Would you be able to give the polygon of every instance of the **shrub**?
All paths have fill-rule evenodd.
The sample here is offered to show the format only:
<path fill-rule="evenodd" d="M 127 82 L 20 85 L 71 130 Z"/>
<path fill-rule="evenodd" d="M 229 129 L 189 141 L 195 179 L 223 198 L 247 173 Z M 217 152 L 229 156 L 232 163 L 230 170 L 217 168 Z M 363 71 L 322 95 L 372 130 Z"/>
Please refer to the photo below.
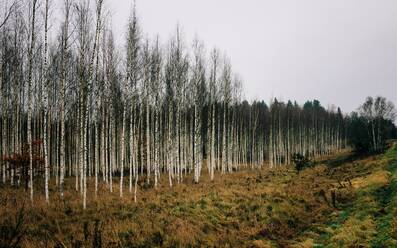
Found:
<path fill-rule="evenodd" d="M 310 166 L 310 161 L 307 156 L 303 156 L 303 155 L 299 153 L 294 153 L 292 157 L 292 160 L 295 165 L 296 170 L 299 172 L 304 169 Z"/>
<path fill-rule="evenodd" d="M 26 190 L 28 189 L 28 185 L 30 178 L 30 149 L 29 144 L 24 144 L 20 153 L 15 153 L 9 156 L 3 156 L 3 161 L 10 163 L 9 170 L 15 171 L 14 176 L 15 177 L 20 177 L 24 184 Z M 33 171 L 33 175 L 43 173 L 44 169 L 43 166 L 44 162 L 44 158 L 41 156 L 40 152 L 41 144 L 44 143 L 40 140 L 36 140 L 32 142 L 32 157 Z M 14 182 L 18 179 L 15 178 Z"/>

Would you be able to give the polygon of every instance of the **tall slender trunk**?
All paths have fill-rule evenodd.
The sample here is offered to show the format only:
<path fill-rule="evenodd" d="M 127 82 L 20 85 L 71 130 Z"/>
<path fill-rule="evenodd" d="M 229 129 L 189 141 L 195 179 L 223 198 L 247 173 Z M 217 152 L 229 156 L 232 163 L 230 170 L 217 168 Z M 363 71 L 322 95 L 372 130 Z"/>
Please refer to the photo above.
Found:
<path fill-rule="evenodd" d="M 101 137 L 98 133 L 98 125 L 97 121 L 94 121 L 94 131 L 96 139 L 94 137 L 95 141 L 95 147 L 94 145 L 95 156 L 95 163 L 94 161 L 95 167 L 95 196 L 97 196 L 98 188 L 98 181 L 99 167 L 101 159 L 99 159 L 99 151 L 101 139 L 100 137 Z"/>
<path fill-rule="evenodd" d="M 76 125 L 75 140 L 76 142 L 75 151 L 77 155 L 76 154 L 75 169 L 75 190 L 78 191 L 79 191 L 79 182 L 80 164 L 81 155 L 80 150 L 80 140 L 81 142 L 80 135 L 81 134 L 80 127 L 80 112 L 78 108 L 76 115 Z"/>
<path fill-rule="evenodd" d="M 200 155 L 200 138 L 201 140 L 200 133 L 200 122 L 198 106 L 195 103 L 194 110 L 194 141 L 193 139 L 194 145 L 194 155 L 193 153 L 194 159 L 194 179 L 195 183 L 198 183 L 199 181 L 199 167 L 201 162 Z"/>
<path fill-rule="evenodd" d="M 107 163 L 106 157 L 106 154 L 108 154 L 107 147 L 107 141 L 106 143 L 107 136 L 105 136 L 106 122 L 107 117 L 105 113 L 105 108 L 103 105 L 103 103 L 101 103 L 102 112 L 101 129 L 101 143 L 102 143 L 100 147 L 100 162 L 102 170 L 102 177 L 104 178 L 101 180 L 107 183 L 106 165 Z"/>
<path fill-rule="evenodd" d="M 125 147 L 125 138 L 126 120 L 126 106 L 124 106 L 123 109 L 123 122 L 122 126 L 121 143 L 121 159 L 120 178 L 120 197 L 124 196 L 123 195 L 123 178 L 125 162 L 125 157 L 124 153 Z"/>
<path fill-rule="evenodd" d="M 130 194 L 132 191 L 132 178 L 134 172 L 135 174 L 135 170 L 134 151 L 135 148 L 134 143 L 134 135 L 135 137 L 134 128 L 134 122 L 133 107 L 131 107 L 130 122 L 130 135 L 129 139 L 130 151 L 129 172 L 129 190 Z M 133 106 L 133 103 L 130 104 Z"/>
<path fill-rule="evenodd" d="M 139 172 L 138 161 L 137 163 L 138 159 L 137 153 L 138 155 L 138 151 L 139 150 L 135 149 L 135 154 L 134 158 L 136 158 L 135 174 L 134 192 L 134 201 L 136 204 L 137 200 L 137 193 L 139 176 Z M 136 147 L 138 147 L 138 140 L 140 132 L 139 134 L 139 126 L 141 125 L 142 117 L 142 111 L 143 110 L 139 109 L 138 117 L 139 119 L 139 123 L 136 127 L 138 131 L 137 133 L 137 137 L 136 136 L 135 141 Z M 142 163 L 141 166 L 142 167 L 143 167 Z"/>
<path fill-rule="evenodd" d="M 136 204 L 137 200 L 137 195 L 138 183 L 139 175 L 138 171 L 138 167 L 136 165 L 135 169 L 136 169 L 135 173 L 135 177 L 134 190 L 134 201 Z"/>
<path fill-rule="evenodd" d="M 67 0 L 65 7 L 66 14 L 65 17 L 65 21 L 63 29 L 62 42 L 62 58 L 61 71 L 60 94 L 60 133 L 61 133 L 60 138 L 60 193 L 62 199 L 64 195 L 64 187 L 65 165 L 65 99 L 66 77 L 66 72 L 67 50 L 68 42 L 67 42 L 69 34 L 68 35 L 69 13 L 69 3 Z"/>
<path fill-rule="evenodd" d="M 375 129 L 374 121 L 372 118 L 371 123 L 372 134 L 373 146 L 374 150 L 377 151 L 377 146 L 376 142 Z"/>
<path fill-rule="evenodd" d="M 43 102 L 44 106 L 43 127 L 43 142 L 44 150 L 45 172 L 45 197 L 47 204 L 49 201 L 49 190 L 48 186 L 49 176 L 49 163 L 48 159 L 47 140 L 47 133 L 48 127 L 47 123 L 48 111 L 48 74 L 47 70 L 48 70 L 47 62 L 48 44 L 47 40 L 48 28 L 48 0 L 46 0 L 45 3 L 45 34 L 44 43 L 45 41 L 44 48 L 44 71 L 45 75 L 44 80 L 44 90 L 43 95 L 44 97 Z"/>
<path fill-rule="evenodd" d="M 212 115 L 211 128 L 211 160 L 210 162 L 211 166 L 211 171 L 210 175 L 211 181 L 214 180 L 215 159 L 215 109 L 215 102 L 212 106 L 212 112 L 211 110 Z"/>
<path fill-rule="evenodd" d="M 228 158 L 227 154 L 228 148 L 227 129 L 227 111 L 228 107 L 226 103 L 224 105 L 224 110 L 223 127 L 223 133 L 222 152 L 222 173 L 223 175 L 226 171 L 226 167 L 228 166 Z"/>
<path fill-rule="evenodd" d="M 113 192 L 113 177 L 112 179 L 113 174 L 113 170 L 116 165 L 116 130 L 114 117 L 113 110 L 111 114 L 110 127 L 110 134 L 111 138 L 109 142 L 110 147 L 110 151 L 111 155 L 109 167 L 109 184 L 110 192 Z"/>
<path fill-rule="evenodd" d="M 154 128 L 155 130 L 153 146 L 154 144 L 154 165 L 155 183 L 154 185 L 157 189 L 158 183 L 158 148 L 160 140 L 158 136 L 159 136 L 159 127 L 160 125 L 158 123 L 158 113 L 157 110 L 154 114 Z"/>
<path fill-rule="evenodd" d="M 172 107 L 170 106 L 167 108 L 169 109 L 168 114 L 168 128 L 167 126 L 168 132 L 167 143 L 166 147 L 167 151 L 167 163 L 169 179 L 169 186 L 172 187 L 172 170 L 173 158 L 172 160 L 173 155 L 172 154 L 174 149 L 173 148 L 171 144 L 172 140 L 172 133 L 171 129 L 172 123 Z"/>
<path fill-rule="evenodd" d="M 33 0 L 32 5 L 32 18 L 31 27 L 30 46 L 28 54 L 29 59 L 28 76 L 28 108 L 27 129 L 27 133 L 29 148 L 29 160 L 30 182 L 30 199 L 33 204 L 33 187 L 34 189 L 33 180 L 33 168 L 32 133 L 32 128 L 31 130 L 32 120 L 33 103 L 32 98 L 33 98 L 32 93 L 32 83 L 33 61 L 33 51 L 35 47 L 35 22 L 36 8 L 37 0 Z"/>
<path fill-rule="evenodd" d="M 87 137 L 89 130 L 89 120 L 88 118 L 89 114 L 89 110 L 88 103 L 86 100 L 85 115 L 84 125 L 83 136 L 84 148 L 83 152 L 84 156 L 83 171 L 82 177 L 83 175 L 83 209 L 86 209 L 87 187 L 87 166 L 89 165 L 88 162 L 89 162 L 87 158 L 89 154 L 88 153 L 88 141 Z"/>
<path fill-rule="evenodd" d="M 6 110 L 6 105 L 5 107 L 6 97 L 2 95 L 5 87 L 3 83 L 3 78 L 2 74 L 3 68 L 2 58 L 0 56 L 0 98 L 2 101 L 0 107 L 1 107 L 0 112 L 2 113 L 1 120 L 2 120 L 1 127 L 1 146 L 0 161 L 2 176 L 2 181 L 4 185 L 6 182 L 6 162 L 2 159 L 4 158 L 2 157 L 7 155 L 5 151 L 6 143 L 6 120 L 5 122 L 6 116 L 5 112 Z"/>
<path fill-rule="evenodd" d="M 146 154 L 147 172 L 147 184 L 151 183 L 150 182 L 151 169 L 150 152 L 150 107 L 147 99 L 146 102 Z"/>
<path fill-rule="evenodd" d="M 80 174 L 79 172 L 80 180 L 80 193 L 83 197 L 83 186 L 84 175 L 83 177 L 84 169 L 84 163 L 85 159 L 84 148 L 84 143 L 85 120 L 84 113 L 85 115 L 84 106 L 84 101 L 83 90 L 81 90 L 80 103 L 80 114 L 79 118 L 80 120 L 79 126 L 80 124 L 79 131 L 79 156 L 80 154 L 79 163 L 80 168 L 79 166 Z"/>

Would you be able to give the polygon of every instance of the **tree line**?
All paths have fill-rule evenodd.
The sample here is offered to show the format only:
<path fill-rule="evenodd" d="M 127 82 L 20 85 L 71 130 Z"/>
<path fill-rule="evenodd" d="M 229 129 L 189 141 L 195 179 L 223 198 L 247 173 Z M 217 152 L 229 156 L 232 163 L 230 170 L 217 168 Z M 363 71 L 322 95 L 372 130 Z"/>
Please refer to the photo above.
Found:
<path fill-rule="evenodd" d="M 293 155 L 298 153 L 310 157 L 330 154 L 347 146 L 348 121 L 339 108 L 324 108 L 317 99 L 300 105 L 292 101 L 285 102 L 273 99 L 269 105 L 262 101 L 248 102 L 242 98 L 242 80 L 233 70 L 229 56 L 215 48 L 207 51 L 202 41 L 196 38 L 191 45 L 187 44 L 179 25 L 168 42 L 161 43 L 159 37 L 150 40 L 144 35 L 134 5 L 126 30 L 126 46 L 120 49 L 116 47 L 108 13 L 102 0 L 88 1 L 63 0 L 61 23 L 59 27 L 50 29 L 52 4 L 49 0 L 20 0 L 9 6 L 3 6 L 6 13 L 0 28 L 0 128 L 1 180 L 3 184 L 20 185 L 22 176 L 26 174 L 32 202 L 36 183 L 43 183 L 45 198 L 49 202 L 49 181 L 54 179 L 58 192 L 63 198 L 65 181 L 71 184 L 82 197 L 83 207 L 86 207 L 87 187 L 91 187 L 98 195 L 98 184 L 105 184 L 112 193 L 116 184 L 121 197 L 127 192 L 133 194 L 136 202 L 138 181 L 157 188 L 161 177 L 165 177 L 170 187 L 185 180 L 193 180 L 197 184 L 204 173 L 213 181 L 215 174 L 225 174 L 245 168 L 256 169 L 266 166 L 274 167 L 290 164 Z M 12 167 L 12 161 L 22 154 L 26 154 L 25 167 Z"/>
<path fill-rule="evenodd" d="M 363 104 L 359 107 L 358 111 L 353 112 L 347 119 L 348 127 L 348 137 L 350 145 L 359 153 L 369 153 L 382 151 L 385 148 L 387 139 L 397 139 L 397 129 L 393 121 L 395 120 L 396 114 L 394 104 L 386 99 L 385 97 L 378 96 L 376 97 L 367 97 Z"/>

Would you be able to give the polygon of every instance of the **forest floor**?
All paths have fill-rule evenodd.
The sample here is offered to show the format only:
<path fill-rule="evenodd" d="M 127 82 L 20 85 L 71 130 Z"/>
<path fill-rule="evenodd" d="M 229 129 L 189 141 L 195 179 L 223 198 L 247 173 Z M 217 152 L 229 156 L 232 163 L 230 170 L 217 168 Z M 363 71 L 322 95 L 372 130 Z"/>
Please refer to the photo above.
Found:
<path fill-rule="evenodd" d="M 221 176 L 217 174 L 214 182 L 210 182 L 206 173 L 199 184 L 194 184 L 190 178 L 170 189 L 165 175 L 161 179 L 161 186 L 157 189 L 141 187 L 138 193 L 138 202 L 134 203 L 132 194 L 128 193 L 128 184 L 124 196 L 120 200 L 117 183 L 114 184 L 114 192 L 109 194 L 106 186 L 102 186 L 97 197 L 89 189 L 87 210 L 82 209 L 81 196 L 74 191 L 74 180 L 66 181 L 70 188 L 66 189 L 64 201 L 59 201 L 57 192 L 51 192 L 51 203 L 47 206 L 42 196 L 36 196 L 35 205 L 31 205 L 26 193 L 20 190 L 3 187 L 0 192 L 0 246 L 10 244 L 10 237 L 20 235 L 23 247 L 190 247 L 397 247 L 397 142 L 383 154 L 364 157 L 355 157 L 347 152 L 326 158 L 316 163 L 314 167 L 303 170 L 299 174 L 292 168 L 253 170 L 247 170 Z"/>

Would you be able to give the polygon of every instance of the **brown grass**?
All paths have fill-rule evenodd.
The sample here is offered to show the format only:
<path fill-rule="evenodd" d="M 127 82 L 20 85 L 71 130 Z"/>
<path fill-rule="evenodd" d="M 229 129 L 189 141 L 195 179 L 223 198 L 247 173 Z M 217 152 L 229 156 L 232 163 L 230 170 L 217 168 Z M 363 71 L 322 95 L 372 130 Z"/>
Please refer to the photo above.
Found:
<path fill-rule="evenodd" d="M 356 161 L 342 167 L 332 168 L 322 165 L 306 169 L 299 174 L 289 167 L 271 170 L 265 169 L 258 171 L 248 169 L 225 175 L 217 174 L 214 181 L 210 183 L 208 175 L 204 174 L 199 184 L 194 184 L 190 176 L 181 183 L 169 189 L 167 175 L 162 175 L 159 188 L 144 187 L 144 177 L 140 183 L 138 194 L 138 202 L 135 203 L 126 183 L 124 197 L 120 199 L 118 182 L 114 182 L 114 192 L 110 193 L 107 186 L 101 181 L 98 197 L 93 192 L 94 182 L 90 178 L 88 191 L 87 210 L 82 210 L 82 199 L 79 193 L 74 190 L 74 178 L 67 179 L 64 200 L 59 199 L 58 191 L 51 191 L 51 203 L 46 205 L 40 187 L 36 192 L 34 204 L 30 203 L 27 193 L 22 190 L 7 187 L 0 190 L 1 207 L 0 212 L 0 219 L 12 218 L 23 204 L 26 208 L 25 224 L 27 231 L 21 247 L 92 247 L 95 222 L 99 221 L 103 247 L 312 247 L 316 236 L 311 230 L 322 228 L 321 224 L 338 211 L 331 205 L 331 190 L 337 190 L 338 202 L 355 200 L 354 188 L 364 187 L 368 179 L 382 183 L 386 176 L 381 170 L 371 175 L 369 164 L 374 162 L 371 158 L 360 162 L 364 168 L 358 166 Z M 349 225 L 356 223 L 351 218 L 343 230 L 350 232 Z M 352 234 L 357 236 L 372 235 L 364 231 Z M 372 225 L 372 221 L 368 218 L 362 227 Z M 341 233 L 335 233 L 335 241 L 340 237 Z M 55 189 L 55 185 L 50 186 Z"/>
<path fill-rule="evenodd" d="M 389 172 L 383 170 L 379 170 L 365 176 L 356 178 L 351 181 L 352 182 L 352 186 L 356 189 L 364 188 L 369 186 L 384 185 L 388 183 L 389 182 L 390 174 Z"/>

